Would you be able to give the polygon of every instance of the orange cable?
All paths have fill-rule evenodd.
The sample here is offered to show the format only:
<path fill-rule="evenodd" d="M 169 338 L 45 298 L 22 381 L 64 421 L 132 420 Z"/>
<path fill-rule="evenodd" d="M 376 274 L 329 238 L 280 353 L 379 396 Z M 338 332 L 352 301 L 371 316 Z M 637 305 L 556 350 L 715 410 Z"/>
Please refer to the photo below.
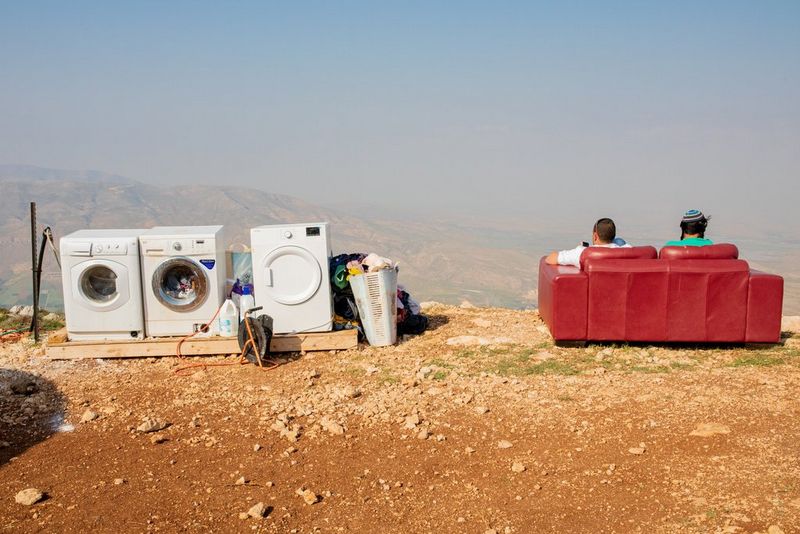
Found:
<path fill-rule="evenodd" d="M 175 374 L 180 374 L 187 370 L 204 368 L 209 367 L 219 367 L 235 365 L 243 365 L 249 363 L 245 357 L 250 345 L 252 348 L 260 367 L 265 369 L 258 354 L 258 348 L 250 326 L 249 321 L 245 320 L 244 322 L 248 332 L 248 339 L 245 343 L 240 354 L 239 360 L 235 362 L 220 362 L 216 363 L 200 362 L 188 364 L 175 370 Z M 221 310 L 223 303 L 217 309 L 211 320 L 206 324 L 205 328 L 200 329 L 195 332 L 180 339 L 176 347 L 176 356 L 183 361 L 187 358 L 181 354 L 181 347 L 184 342 L 201 332 L 207 331 Z M 267 370 L 275 369 L 279 364 L 275 363 L 269 367 L 265 368 Z"/>

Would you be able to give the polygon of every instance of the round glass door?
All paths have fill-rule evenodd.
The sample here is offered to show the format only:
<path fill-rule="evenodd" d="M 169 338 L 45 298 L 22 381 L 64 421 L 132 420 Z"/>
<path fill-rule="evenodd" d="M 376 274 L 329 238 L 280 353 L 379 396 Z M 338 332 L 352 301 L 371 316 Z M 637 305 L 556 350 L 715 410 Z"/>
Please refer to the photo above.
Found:
<path fill-rule="evenodd" d="M 165 306 L 173 311 L 188 312 L 196 309 L 204 303 L 208 296 L 208 278 L 202 267 L 196 263 L 186 258 L 173 258 L 162 263 L 156 270 L 152 279 L 152 289 L 157 299 Z"/>
<path fill-rule="evenodd" d="M 313 297 L 319 288 L 322 280 L 321 268 L 316 258 L 308 250 L 295 246 L 285 246 L 276 249 L 265 257 L 262 263 L 265 280 L 265 288 L 271 299 L 279 303 L 287 305 L 294 305 L 304 303 Z"/>
<path fill-rule="evenodd" d="M 110 267 L 103 265 L 95 265 L 85 270 L 81 276 L 80 283 L 81 292 L 85 298 L 94 303 L 101 304 L 106 304 L 115 298 L 118 294 L 117 285 L 117 274 Z"/>

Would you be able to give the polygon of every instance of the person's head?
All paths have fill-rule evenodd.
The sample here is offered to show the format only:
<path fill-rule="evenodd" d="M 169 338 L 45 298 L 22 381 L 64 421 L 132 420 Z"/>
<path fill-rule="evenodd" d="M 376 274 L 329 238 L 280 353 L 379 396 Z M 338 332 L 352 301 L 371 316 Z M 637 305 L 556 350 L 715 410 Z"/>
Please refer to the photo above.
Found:
<path fill-rule="evenodd" d="M 680 224 L 681 232 L 681 240 L 688 237 L 695 237 L 704 238 L 704 236 L 710 217 L 706 217 L 701 211 L 693 209 L 685 212 Z"/>
<path fill-rule="evenodd" d="M 612 243 L 616 236 L 616 229 L 614 221 L 609 218 L 600 218 L 595 224 L 593 228 L 593 241 L 595 245 L 608 244 Z"/>

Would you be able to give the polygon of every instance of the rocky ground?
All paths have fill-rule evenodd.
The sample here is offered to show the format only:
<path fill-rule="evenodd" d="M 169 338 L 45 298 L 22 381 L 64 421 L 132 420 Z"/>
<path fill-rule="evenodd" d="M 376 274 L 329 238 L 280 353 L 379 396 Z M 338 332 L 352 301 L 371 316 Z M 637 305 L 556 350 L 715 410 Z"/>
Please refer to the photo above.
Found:
<path fill-rule="evenodd" d="M 431 331 L 393 347 L 292 355 L 272 370 L 236 365 L 175 373 L 185 363 L 175 359 L 50 362 L 26 339 L 0 345 L 0 531 L 17 532 L 214 532 L 678 532 L 800 532 L 800 338 L 786 332 L 783 345 L 766 348 L 719 347 L 713 348 L 592 345 L 587 348 L 555 348 L 537 313 L 430 304 Z"/>

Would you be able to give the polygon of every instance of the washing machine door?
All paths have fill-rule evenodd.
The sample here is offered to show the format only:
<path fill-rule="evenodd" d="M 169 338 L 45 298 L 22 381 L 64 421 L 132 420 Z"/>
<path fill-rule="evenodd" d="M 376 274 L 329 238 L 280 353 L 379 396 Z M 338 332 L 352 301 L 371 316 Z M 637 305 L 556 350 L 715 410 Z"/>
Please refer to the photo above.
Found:
<path fill-rule="evenodd" d="M 160 303 L 172 311 L 181 312 L 189 312 L 197 309 L 208 299 L 209 287 L 209 280 L 204 268 L 198 263 L 189 258 L 183 257 L 176 257 L 168 259 L 159 265 L 152 277 L 151 283 L 153 294 Z"/>
<path fill-rule="evenodd" d="M 322 283 L 322 270 L 316 257 L 304 248 L 290 245 L 277 248 L 264 257 L 260 266 L 264 273 L 265 287 L 257 287 L 257 292 L 261 290 L 266 291 L 268 298 L 278 303 L 286 305 L 297 305 L 308 301 L 315 295 Z M 260 298 L 257 293 L 256 298 Z"/>
<path fill-rule="evenodd" d="M 71 270 L 72 289 L 74 300 L 83 307 L 93 311 L 111 311 L 117 309 L 127 303 L 130 298 L 130 286 L 129 271 L 127 267 L 119 263 L 103 259 L 94 259 L 74 265 Z"/>

